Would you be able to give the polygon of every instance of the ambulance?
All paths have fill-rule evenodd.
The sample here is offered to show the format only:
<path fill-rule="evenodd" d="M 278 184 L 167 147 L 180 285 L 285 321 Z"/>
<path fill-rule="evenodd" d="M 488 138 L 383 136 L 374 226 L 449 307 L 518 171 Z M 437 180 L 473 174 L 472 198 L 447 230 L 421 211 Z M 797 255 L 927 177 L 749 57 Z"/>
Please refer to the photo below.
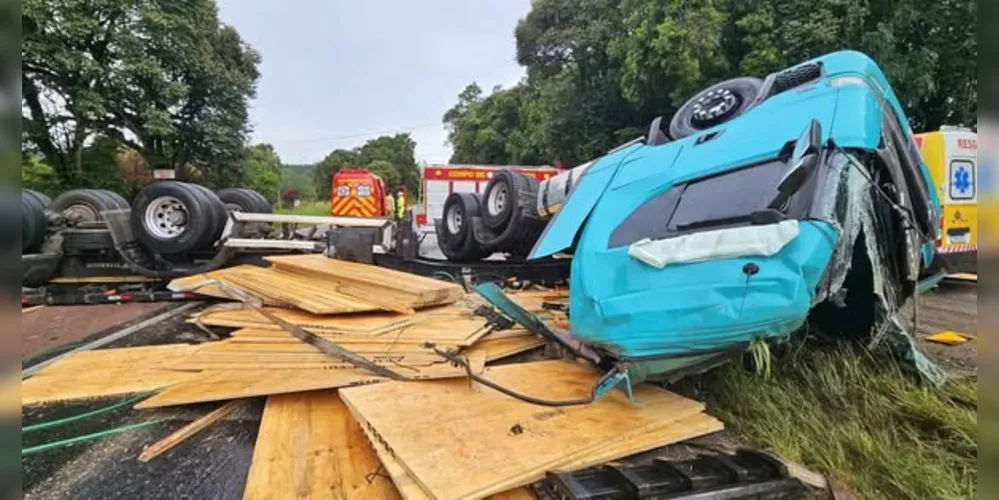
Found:
<path fill-rule="evenodd" d="M 915 140 L 930 171 L 942 206 L 942 213 L 940 221 L 940 233 L 937 243 L 938 259 L 949 273 L 977 272 L 978 214 L 978 158 L 977 133 L 967 128 L 944 126 L 938 131 L 915 135 Z"/>
<path fill-rule="evenodd" d="M 502 169 L 513 169 L 522 174 L 535 177 L 540 183 L 558 174 L 561 170 L 548 166 L 507 166 L 485 165 L 428 165 L 423 169 L 422 201 L 416 216 L 416 223 L 421 232 L 434 232 L 434 220 L 442 218 L 444 202 L 451 193 L 458 192 L 482 193 L 494 173 Z"/>
<path fill-rule="evenodd" d="M 388 217 L 392 215 L 393 207 L 389 207 L 386 200 L 387 192 L 385 182 L 378 176 L 364 169 L 342 169 L 333 176 L 331 183 L 331 216 L 360 217 Z"/>

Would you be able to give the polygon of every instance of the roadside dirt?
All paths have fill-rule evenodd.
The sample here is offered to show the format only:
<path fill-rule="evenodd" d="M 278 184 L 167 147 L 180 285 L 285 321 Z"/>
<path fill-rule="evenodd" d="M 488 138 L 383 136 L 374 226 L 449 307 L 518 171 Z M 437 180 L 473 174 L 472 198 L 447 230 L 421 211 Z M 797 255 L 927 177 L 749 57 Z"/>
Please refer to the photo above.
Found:
<path fill-rule="evenodd" d="M 927 336 L 944 331 L 952 331 L 974 337 L 978 335 L 977 315 L 978 311 L 977 282 L 943 281 L 938 288 L 923 295 L 919 299 L 918 327 L 913 330 L 913 307 L 912 300 L 902 312 L 903 324 L 912 330 L 922 351 L 938 362 L 954 376 L 974 376 L 977 372 L 977 338 L 972 338 L 969 342 L 958 345 L 944 345 L 924 340 Z"/>
<path fill-rule="evenodd" d="M 22 358 L 35 355 L 56 347 L 75 342 L 109 329 L 123 327 L 129 323 L 162 310 L 173 305 L 165 303 L 134 303 L 117 305 L 113 304 L 78 306 L 48 306 L 22 315 L 21 334 L 22 338 L 21 353 Z"/>

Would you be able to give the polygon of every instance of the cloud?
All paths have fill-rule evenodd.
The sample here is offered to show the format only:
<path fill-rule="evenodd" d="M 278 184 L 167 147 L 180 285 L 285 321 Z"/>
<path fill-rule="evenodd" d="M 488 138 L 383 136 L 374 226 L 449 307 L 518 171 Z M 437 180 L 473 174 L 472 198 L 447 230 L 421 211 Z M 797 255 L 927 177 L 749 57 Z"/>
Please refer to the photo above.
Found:
<path fill-rule="evenodd" d="M 297 0 L 289 3 L 270 0 L 220 0 L 221 21 L 236 27 L 242 37 L 262 55 L 261 78 L 250 112 L 254 142 L 271 142 L 285 163 L 314 163 L 334 149 L 355 147 L 382 133 L 410 132 L 417 143 L 417 159 L 432 163 L 446 161 L 451 153 L 440 118 L 456 102 L 458 93 L 474 80 L 487 90 L 498 84 L 509 87 L 521 79 L 525 71 L 515 61 L 514 26 L 530 10 L 530 0 L 456 0 L 332 2 L 327 0 Z"/>

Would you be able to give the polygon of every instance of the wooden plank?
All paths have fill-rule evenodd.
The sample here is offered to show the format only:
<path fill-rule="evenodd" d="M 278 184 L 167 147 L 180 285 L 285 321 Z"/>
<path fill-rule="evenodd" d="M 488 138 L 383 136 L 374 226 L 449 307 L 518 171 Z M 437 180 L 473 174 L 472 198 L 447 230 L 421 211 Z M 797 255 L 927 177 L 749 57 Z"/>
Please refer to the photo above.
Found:
<path fill-rule="evenodd" d="M 228 287 L 233 288 L 245 293 L 250 292 L 232 283 L 224 282 L 222 275 L 219 271 L 188 276 L 175 279 L 168 284 L 168 289 L 177 292 L 192 292 L 211 297 L 233 300 L 239 300 L 221 288 L 215 281 L 223 281 Z M 291 308 L 292 306 L 283 302 L 265 298 L 261 298 L 263 305 L 274 307 L 282 307 Z"/>
<path fill-rule="evenodd" d="M 649 385 L 640 385 L 634 388 L 636 404 L 632 404 L 622 392 L 616 391 L 589 405 L 561 408 L 546 408 L 519 401 L 487 388 L 471 388 L 464 381 L 440 381 L 431 383 L 411 384 L 395 382 L 342 390 L 341 395 L 361 425 L 370 425 L 374 439 L 383 441 L 412 477 L 435 498 L 480 498 L 534 482 L 546 471 L 576 460 L 609 441 L 641 436 L 702 411 L 702 404 Z M 488 368 L 485 375 L 495 382 L 518 392 L 553 400 L 576 399 L 587 395 L 599 375 L 588 366 L 566 361 L 548 361 Z"/>
<path fill-rule="evenodd" d="M 161 346 L 115 349 L 102 349 L 77 353 L 47 367 L 35 375 L 23 381 L 21 385 L 21 405 L 26 406 L 52 402 L 118 396 L 152 391 L 189 380 L 197 374 L 166 369 L 170 365 L 194 353 L 196 346 L 180 345 Z"/>
<path fill-rule="evenodd" d="M 244 493 L 244 499 L 323 499 L 376 500 L 401 498 L 390 480 L 379 474 L 381 464 L 359 426 L 352 418 L 349 411 L 333 390 L 317 392 L 272 396 L 267 399 Z"/>
<path fill-rule="evenodd" d="M 136 405 L 136 409 L 142 409 L 227 400 L 328 389 L 381 382 L 383 379 L 360 369 L 350 370 L 239 370 L 206 372 L 185 382 L 170 387 Z"/>
<path fill-rule="evenodd" d="M 467 348 L 463 352 L 471 354 L 481 352 L 485 357 L 486 362 L 494 361 L 525 352 L 543 346 L 545 342 L 541 339 L 533 336 L 524 336 L 508 338 L 493 339 L 487 338 L 478 342 L 471 347 Z"/>
<path fill-rule="evenodd" d="M 451 345 L 470 345 L 489 332 L 484 318 L 462 314 L 454 310 L 449 314 L 425 314 L 421 312 L 411 316 L 388 313 L 374 313 L 344 316 L 319 316 L 300 311 L 273 308 L 266 309 L 283 320 L 338 342 L 414 343 L 419 344 L 430 342 Z M 246 309 L 230 310 L 208 310 L 197 315 L 195 321 L 204 325 L 231 327 L 254 330 L 253 337 L 269 335 L 261 331 L 276 331 L 272 336 L 280 338 L 295 338 L 254 310 Z M 238 335 L 248 335 L 244 332 Z"/>
<path fill-rule="evenodd" d="M 314 368 L 292 369 L 217 369 L 207 370 L 188 379 L 183 383 L 176 384 L 141 402 L 135 407 L 140 409 L 236 399 L 371 384 L 386 380 L 359 368 L 350 367 L 337 369 L 320 369 Z M 467 374 L 464 369 L 444 363 L 439 363 L 426 367 L 418 367 L 393 365 L 393 370 L 415 383 L 421 380 L 444 378 L 464 378 Z M 484 369 L 485 361 L 483 356 L 468 356 L 468 361 L 474 372 L 481 373 Z"/>
<path fill-rule="evenodd" d="M 202 430 L 244 406 L 249 401 L 245 400 L 236 400 L 225 404 L 172 433 L 163 439 L 145 448 L 138 458 L 139 461 L 146 462 L 166 452 Z"/>
<path fill-rule="evenodd" d="M 253 335 L 254 330 L 238 330 L 232 333 L 233 337 L 227 340 L 202 344 L 200 351 L 229 351 L 233 350 L 263 352 L 316 352 L 315 348 L 289 335 L 280 337 L 267 335 L 257 336 Z M 364 341 L 342 342 L 335 336 L 320 335 L 353 352 L 361 354 L 421 353 L 433 352 L 422 344 L 406 343 L 387 343 L 383 341 Z M 459 346 L 437 343 L 437 347 L 444 350 L 455 350 Z M 268 334 L 278 332 L 274 331 L 264 331 Z"/>
<path fill-rule="evenodd" d="M 338 314 L 377 311 L 380 307 L 369 302 L 358 300 L 336 291 L 329 281 L 321 278 L 285 272 L 275 268 L 263 268 L 246 265 L 226 269 L 220 272 L 226 282 L 230 282 L 259 296 L 287 304 L 315 314 Z"/>
<path fill-rule="evenodd" d="M 460 285 L 370 265 L 330 259 L 322 255 L 297 255 L 295 256 L 278 256 L 265 258 L 277 268 L 309 276 L 321 276 L 336 282 L 338 291 L 366 301 L 386 299 L 415 308 L 452 303 L 466 296 L 464 290 Z"/>

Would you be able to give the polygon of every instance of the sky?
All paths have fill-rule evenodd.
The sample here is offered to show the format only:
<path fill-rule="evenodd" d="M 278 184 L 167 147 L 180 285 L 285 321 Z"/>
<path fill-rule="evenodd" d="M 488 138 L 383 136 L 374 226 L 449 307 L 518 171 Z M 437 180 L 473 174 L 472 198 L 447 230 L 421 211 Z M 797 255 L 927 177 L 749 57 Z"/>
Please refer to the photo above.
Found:
<path fill-rule="evenodd" d="M 242 38 L 261 54 L 260 78 L 250 112 L 254 143 L 271 143 L 285 164 L 317 163 L 335 148 L 350 149 L 380 135 L 408 131 L 416 142 L 416 160 L 445 164 L 451 154 L 441 116 L 456 103 L 458 94 L 473 80 L 488 92 L 494 85 L 513 86 L 524 76 L 524 69 L 515 62 L 514 31 L 517 21 L 528 13 L 531 0 L 219 0 L 221 22 L 236 27 Z"/>

